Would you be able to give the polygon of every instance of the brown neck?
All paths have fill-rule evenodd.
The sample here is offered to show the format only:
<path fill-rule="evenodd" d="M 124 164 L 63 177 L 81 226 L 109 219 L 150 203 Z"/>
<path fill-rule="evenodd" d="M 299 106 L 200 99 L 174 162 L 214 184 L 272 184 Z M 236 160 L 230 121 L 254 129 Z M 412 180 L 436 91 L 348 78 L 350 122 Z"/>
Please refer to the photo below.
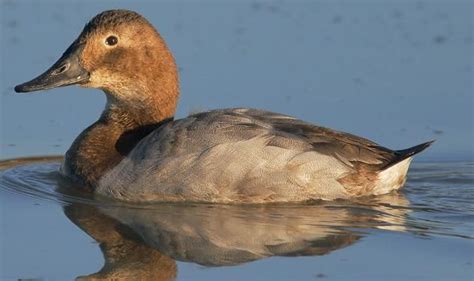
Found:
<path fill-rule="evenodd" d="M 132 108 L 128 107 L 124 104 L 118 104 L 109 98 L 107 106 L 99 120 L 82 132 L 75 140 L 66 154 L 65 161 L 62 170 L 64 174 L 79 183 L 89 188 L 95 187 L 99 179 L 109 170 L 118 164 L 135 147 L 137 143 L 151 132 L 163 124 L 168 122 L 173 119 L 174 110 L 166 112 L 151 106 L 141 106 L 138 108 Z"/>
<path fill-rule="evenodd" d="M 161 61 L 154 66 L 160 71 L 152 72 L 145 72 L 137 73 L 134 79 L 128 77 L 122 78 L 106 83 L 101 87 L 106 94 L 107 98 L 107 105 L 102 115 L 102 118 L 107 118 L 123 124 L 129 127 L 156 123 L 174 116 L 175 114 L 179 97 L 179 85 L 176 66 L 171 56 L 166 60 Z"/>

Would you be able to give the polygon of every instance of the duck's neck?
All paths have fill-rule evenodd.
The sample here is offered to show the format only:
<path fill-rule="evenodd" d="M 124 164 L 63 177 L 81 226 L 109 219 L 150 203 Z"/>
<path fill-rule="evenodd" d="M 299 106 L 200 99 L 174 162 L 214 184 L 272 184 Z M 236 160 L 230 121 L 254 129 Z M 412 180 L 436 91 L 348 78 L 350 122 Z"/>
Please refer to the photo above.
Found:
<path fill-rule="evenodd" d="M 66 154 L 65 161 L 62 168 L 62 172 L 68 177 L 85 186 L 91 188 L 95 187 L 100 178 L 109 170 L 114 167 L 135 147 L 138 142 L 162 124 L 172 120 L 175 112 L 175 105 L 173 106 L 160 108 L 152 106 L 154 103 L 150 101 L 142 103 L 138 108 L 132 108 L 125 104 L 118 102 L 108 94 L 108 100 L 107 105 L 99 120 L 82 132 L 75 140 Z"/>
<path fill-rule="evenodd" d="M 170 120 L 174 116 L 179 96 L 179 88 L 177 68 L 173 57 L 162 39 L 158 35 L 151 38 L 153 47 L 143 44 L 143 51 L 146 55 L 144 60 L 139 56 L 135 62 L 127 66 L 129 71 L 120 71 L 108 72 L 99 68 L 92 72 L 87 87 L 101 88 L 107 95 L 107 105 L 99 120 L 93 124 L 78 136 L 66 154 L 65 161 L 62 169 L 64 174 L 76 181 L 90 187 L 95 187 L 102 176 L 109 170 L 117 165 L 135 147 L 138 142 L 164 122 Z M 95 69 L 92 61 L 86 62 L 91 69 Z"/>

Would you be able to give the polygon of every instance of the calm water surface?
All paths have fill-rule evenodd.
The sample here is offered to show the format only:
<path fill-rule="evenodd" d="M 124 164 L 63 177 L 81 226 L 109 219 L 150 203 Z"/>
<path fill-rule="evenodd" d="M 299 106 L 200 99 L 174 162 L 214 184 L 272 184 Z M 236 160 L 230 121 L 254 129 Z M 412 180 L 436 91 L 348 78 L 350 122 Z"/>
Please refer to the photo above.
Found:
<path fill-rule="evenodd" d="M 198 110 L 231 107 L 254 107 L 289 114 L 307 121 L 366 137 L 390 148 L 400 149 L 436 138 L 436 144 L 415 158 L 406 187 L 402 192 L 353 202 L 317 202 L 301 205 L 237 206 L 194 204 L 160 204 L 148 206 L 128 206 L 93 198 L 64 183 L 58 176 L 58 159 L 31 159 L 0 162 L 0 280 L 73 280 L 80 276 L 86 279 L 145 280 L 407 280 L 474 280 L 474 230 L 473 157 L 474 153 L 473 14 L 474 2 L 462 0 L 370 1 L 125 1 L 68 1 L 1 0 L 0 8 L 0 159 L 37 155 L 63 155 L 76 136 L 98 118 L 105 104 L 104 95 L 96 90 L 69 87 L 31 95 L 14 95 L 13 86 L 36 76 L 50 66 L 72 42 L 89 19 L 105 9 L 126 8 L 140 12 L 155 25 L 167 42 L 179 65 L 181 89 L 177 118 Z"/>
<path fill-rule="evenodd" d="M 127 280 L 254 280 L 473 280 L 474 225 L 473 163 L 414 163 L 406 187 L 402 192 L 352 201 L 318 202 L 303 204 L 285 204 L 250 206 L 195 204 L 177 204 L 127 205 L 96 198 L 79 191 L 62 180 L 58 173 L 59 158 L 20 159 L 1 162 L 0 193 L 3 214 L 2 241 L 2 280 L 17 280 L 23 278 L 36 280 L 71 280 L 78 277 L 83 280 L 123 278 Z"/>

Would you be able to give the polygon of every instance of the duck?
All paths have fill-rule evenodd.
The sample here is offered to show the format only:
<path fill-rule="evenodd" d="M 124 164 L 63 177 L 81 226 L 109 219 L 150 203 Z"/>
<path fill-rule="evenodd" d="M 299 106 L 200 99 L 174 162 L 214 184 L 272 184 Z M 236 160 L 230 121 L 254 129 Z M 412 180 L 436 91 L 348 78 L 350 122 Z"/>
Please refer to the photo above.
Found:
<path fill-rule="evenodd" d="M 174 119 L 179 97 L 179 85 L 177 64 L 165 41 L 149 21 L 135 11 L 117 9 L 101 12 L 89 21 L 78 36 L 55 63 L 41 75 L 14 88 L 17 94 L 74 85 L 102 90 L 106 97 L 106 106 L 99 118 L 76 138 L 66 153 L 60 171 L 64 177 L 99 197 L 128 202 L 155 202 L 260 203 L 297 202 L 343 199 L 385 194 L 403 188 L 412 157 L 430 146 L 433 140 L 402 150 L 393 150 L 361 137 L 309 123 L 290 116 L 259 109 L 245 108 L 217 109 L 193 114 L 181 119 Z"/>

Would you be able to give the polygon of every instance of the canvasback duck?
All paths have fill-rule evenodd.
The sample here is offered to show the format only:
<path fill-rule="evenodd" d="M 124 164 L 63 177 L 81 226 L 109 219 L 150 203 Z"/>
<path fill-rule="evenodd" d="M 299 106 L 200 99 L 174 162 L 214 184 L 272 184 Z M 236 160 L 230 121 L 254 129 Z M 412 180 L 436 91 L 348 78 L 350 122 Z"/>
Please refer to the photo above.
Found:
<path fill-rule="evenodd" d="M 321 199 L 326 200 L 383 194 L 402 188 L 412 156 L 426 148 L 433 142 L 428 142 L 403 150 L 392 150 L 360 137 L 311 124 L 289 116 L 261 110 L 243 108 L 214 110 L 191 115 L 182 119 L 174 120 L 179 94 L 178 74 L 175 61 L 165 42 L 151 24 L 136 12 L 125 10 L 109 10 L 96 15 L 84 28 L 82 32 L 54 65 L 35 79 L 15 87 L 15 92 L 30 92 L 76 84 L 103 90 L 107 98 L 107 104 L 100 118 L 77 137 L 67 152 L 61 170 L 62 174 L 73 181 L 91 189 L 95 194 L 132 202 L 171 201 L 190 201 L 232 203 L 294 202 Z"/>

